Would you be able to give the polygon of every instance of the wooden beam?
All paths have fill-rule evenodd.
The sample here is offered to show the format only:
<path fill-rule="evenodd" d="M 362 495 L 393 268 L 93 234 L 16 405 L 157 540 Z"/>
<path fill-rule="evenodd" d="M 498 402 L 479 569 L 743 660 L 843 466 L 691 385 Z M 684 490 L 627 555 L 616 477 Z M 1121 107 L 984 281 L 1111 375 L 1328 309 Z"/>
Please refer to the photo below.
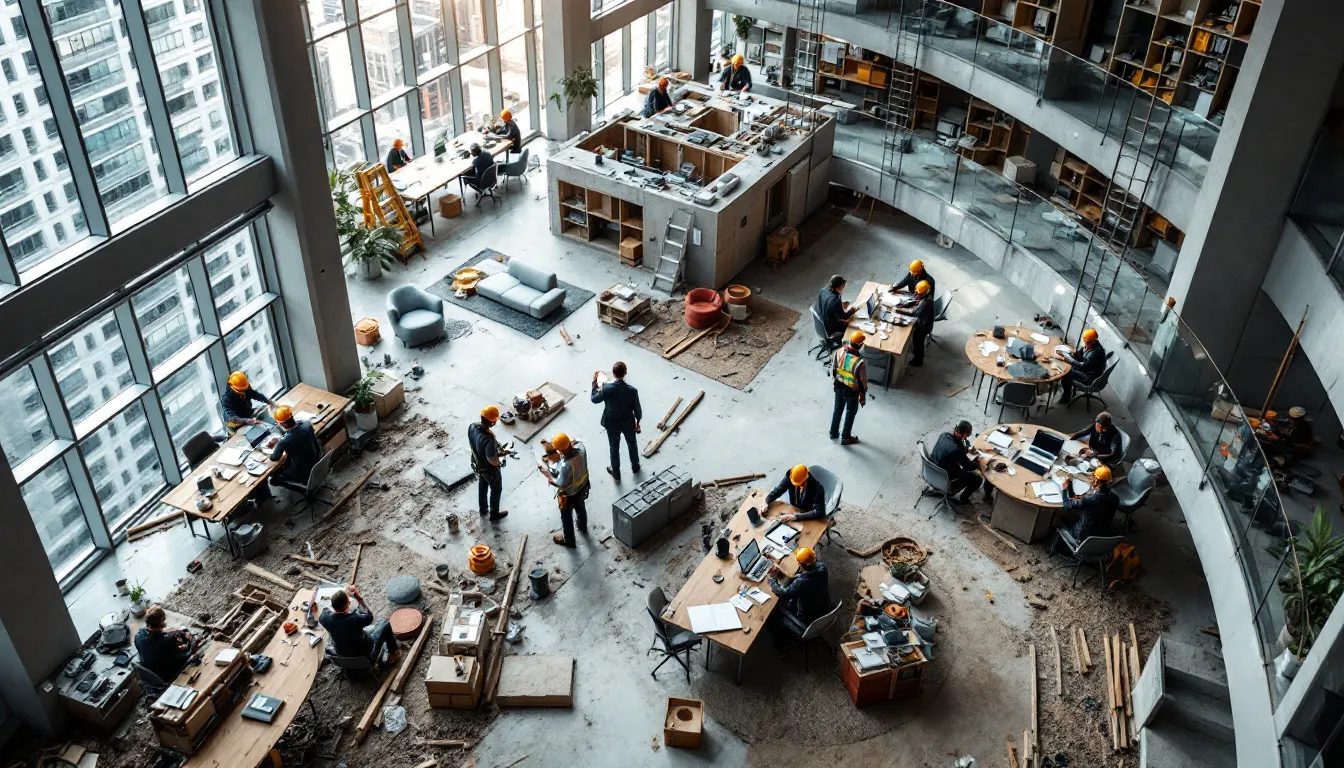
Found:
<path fill-rule="evenodd" d="M 491 637 L 491 655 L 489 659 L 489 672 L 487 676 L 484 701 L 493 703 L 496 689 L 502 668 L 503 648 L 503 637 L 506 629 L 518 575 L 521 570 L 523 556 L 528 536 L 524 535 L 519 543 L 501 604 L 501 610 Z"/>
<path fill-rule="evenodd" d="M 1079 647 L 1077 626 L 1070 628 L 1069 633 L 1072 643 L 1072 648 L 1075 661 L 1075 667 L 1077 674 L 1082 675 L 1084 671 L 1080 648 Z"/>
<path fill-rule="evenodd" d="M 340 512 L 343 508 L 363 487 L 379 468 L 379 464 L 375 463 L 361 478 L 343 489 L 333 502 L 331 507 L 323 516 L 324 521 Z"/>
<path fill-rule="evenodd" d="M 286 555 L 286 558 L 312 566 L 317 567 L 334 567 L 338 565 L 337 563 L 303 556 L 291 553 Z"/>
<path fill-rule="evenodd" d="M 417 638 L 407 653 L 394 679 L 391 689 L 393 693 L 400 694 L 404 688 L 407 678 L 417 663 L 433 624 L 433 616 L 426 614 L 424 619 L 421 630 Z"/>
<path fill-rule="evenodd" d="M 1038 674 L 1035 645 L 1028 643 L 1028 651 L 1031 658 L 1031 729 L 1033 752 L 1039 747 L 1039 725 L 1038 714 L 1039 710 L 1038 687 Z"/>
<path fill-rule="evenodd" d="M 135 542 L 153 535 L 173 529 L 182 521 L 182 517 L 177 517 L 171 520 L 165 521 L 151 528 L 127 535 L 127 542 Z"/>
<path fill-rule="evenodd" d="M 393 682 L 395 675 L 389 673 L 365 711 L 359 722 L 355 732 L 356 745 L 362 743 L 372 725 L 375 718 L 381 711 L 381 704 Z"/>
<path fill-rule="evenodd" d="M 749 474 L 722 478 L 711 480 L 709 484 L 715 487 L 725 487 L 764 478 L 766 475 L 762 473 Z"/>
<path fill-rule="evenodd" d="M 658 430 L 661 431 L 665 430 L 669 421 L 682 401 L 682 397 L 678 396 L 671 407 L 661 421 L 656 425 Z"/>
<path fill-rule="evenodd" d="M 1015 746 L 1010 736 L 1006 740 L 1006 744 L 1010 768 L 1020 768 L 1020 764 Z"/>
<path fill-rule="evenodd" d="M 563 326 L 561 326 L 559 332 L 562 338 L 567 346 L 573 346 L 573 341 Z"/>
<path fill-rule="evenodd" d="M 655 440 L 647 445 L 642 453 L 645 458 L 649 458 L 658 451 L 664 441 L 674 433 L 702 400 L 705 394 L 702 389 L 690 402 L 686 408 L 664 432 Z"/>
<path fill-rule="evenodd" d="M 1080 626 L 1078 630 L 1085 666 L 1085 671 L 1090 671 L 1091 666 L 1094 666 L 1090 652 L 1084 629 Z"/>
<path fill-rule="evenodd" d="M 317 573 L 308 569 L 300 569 L 300 575 L 306 579 L 313 580 L 319 582 L 334 581 L 326 575 Z"/>
<path fill-rule="evenodd" d="M 717 335 L 721 333 L 731 321 L 731 317 L 726 317 L 722 320 L 709 328 L 701 330 L 672 346 L 662 355 L 663 359 L 671 360 L 693 346 L 700 340 L 711 333 Z"/>
<path fill-rule="evenodd" d="M 1050 629 L 1054 655 L 1056 683 L 1056 696 L 1062 696 L 1062 673 L 1061 652 L 1056 630 L 1055 626 L 1051 624 Z"/>
<path fill-rule="evenodd" d="M 152 529 L 169 522 L 182 519 L 185 513 L 180 510 L 176 510 L 172 512 L 152 519 L 141 524 L 133 526 L 127 529 L 128 535 L 134 534 Z"/>
<path fill-rule="evenodd" d="M 244 564 L 244 569 L 248 572 L 261 578 L 276 584 L 279 586 L 291 591 L 296 591 L 298 587 L 277 575 L 261 567 L 249 562 Z"/>
<path fill-rule="evenodd" d="M 1016 544 L 995 530 L 988 524 L 983 521 L 979 521 L 981 526 L 982 526 L 996 537 L 1003 543 L 1015 551 L 1019 551 Z"/>
<path fill-rule="evenodd" d="M 357 579 L 363 547 L 365 546 L 363 542 L 361 542 L 356 545 L 357 549 L 348 583 L 352 585 L 357 584 Z"/>
<path fill-rule="evenodd" d="M 465 748 L 468 743 L 464 740 L 442 739 L 430 739 L 422 742 L 423 746 L 438 747 L 445 747 L 449 748 L 456 747 Z"/>

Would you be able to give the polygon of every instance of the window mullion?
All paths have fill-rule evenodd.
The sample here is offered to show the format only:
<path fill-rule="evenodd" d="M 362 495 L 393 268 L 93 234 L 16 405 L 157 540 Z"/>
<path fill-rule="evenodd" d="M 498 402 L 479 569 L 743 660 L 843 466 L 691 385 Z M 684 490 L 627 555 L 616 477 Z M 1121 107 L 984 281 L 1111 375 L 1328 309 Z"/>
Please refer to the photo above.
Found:
<path fill-rule="evenodd" d="M 30 361 L 30 369 L 49 422 L 52 426 L 54 438 L 58 440 L 74 441 L 76 438 L 74 426 L 64 402 L 54 371 L 51 366 L 50 360 L 45 353 Z"/>
<path fill-rule="evenodd" d="M 486 43 L 491 46 L 498 46 L 500 41 L 498 33 L 497 21 L 496 4 L 494 0 L 483 0 L 480 5 L 485 32 L 486 39 Z"/>
<path fill-rule="evenodd" d="M 0 232 L 0 284 L 18 285 L 19 282 L 17 269 L 7 246 L 2 232 Z"/>
<path fill-rule="evenodd" d="M 369 83 L 362 36 L 362 25 L 354 24 L 346 32 L 351 54 L 351 59 L 354 64 L 352 70 L 357 104 L 363 111 L 372 109 L 371 94 Z"/>
<path fill-rule="evenodd" d="M 92 479 L 83 460 L 82 453 L 78 447 L 72 447 L 61 456 L 90 533 L 93 545 L 99 549 L 108 550 L 112 549 L 112 537 L 104 517 L 101 512 L 101 508 Z"/>
<path fill-rule="evenodd" d="M 621 28 L 622 54 L 622 60 L 621 64 L 622 72 L 622 95 L 630 94 L 633 81 L 632 71 L 633 65 L 631 53 L 632 38 L 630 24 Z"/>
<path fill-rule="evenodd" d="M 185 264 L 191 288 L 196 298 L 197 312 L 202 324 L 202 335 L 208 337 L 221 337 L 221 327 L 210 279 L 203 255 L 197 255 Z"/>
<path fill-rule="evenodd" d="M 537 58 L 535 35 L 535 30 L 529 30 L 524 34 L 525 56 L 526 54 L 529 101 L 530 124 L 534 131 L 539 131 L 541 124 L 540 112 L 545 109 L 541 104 L 544 99 L 544 94 L 540 93 L 538 87 L 538 72 L 539 62 Z M 530 2 L 525 5 L 530 9 L 532 4 Z"/>
<path fill-rule="evenodd" d="M 186 181 L 159 73 L 140 2 L 131 1 L 121 3 L 134 65 L 138 73 L 149 117 L 150 127 L 158 152 L 169 194 L 186 195 Z"/>
<path fill-rule="evenodd" d="M 489 78 L 492 108 L 491 115 L 499 115 L 503 108 L 502 67 L 499 48 L 495 47 L 490 50 L 486 57 L 486 64 Z M 483 130 L 485 125 L 478 127 Z"/>
<path fill-rule="evenodd" d="M 446 43 L 448 63 L 456 66 L 461 64 L 460 51 L 458 44 L 456 30 L 456 20 L 454 4 L 454 0 L 440 0 L 442 9 L 442 15 L 444 27 L 444 36 Z M 455 103 L 461 101 L 460 97 L 454 99 Z M 461 94 L 460 89 L 456 92 Z"/>
<path fill-rule="evenodd" d="M 454 134 L 459 135 L 465 132 L 466 119 L 464 105 L 462 75 L 461 69 L 457 68 L 449 73 L 450 90 L 455 96 L 452 100 L 454 127 Z"/>
<path fill-rule="evenodd" d="M 176 453 L 162 403 L 155 388 L 150 388 L 140 397 L 139 404 L 144 411 L 164 477 L 169 486 L 177 486 L 184 478 Z"/>
<path fill-rule="evenodd" d="M 207 16 L 213 36 L 215 56 L 222 71 L 221 78 L 225 101 L 240 155 L 254 152 L 255 148 L 242 97 L 241 83 L 228 24 L 226 18 L 225 0 L 207 0 Z M 306 29 L 309 22 L 309 16 L 305 7 L 303 17 Z"/>
<path fill-rule="evenodd" d="M 127 355 L 127 361 L 136 382 L 151 387 L 155 385 L 152 370 L 131 300 L 129 299 L 120 303 L 113 311 L 118 324 L 123 345 Z"/>

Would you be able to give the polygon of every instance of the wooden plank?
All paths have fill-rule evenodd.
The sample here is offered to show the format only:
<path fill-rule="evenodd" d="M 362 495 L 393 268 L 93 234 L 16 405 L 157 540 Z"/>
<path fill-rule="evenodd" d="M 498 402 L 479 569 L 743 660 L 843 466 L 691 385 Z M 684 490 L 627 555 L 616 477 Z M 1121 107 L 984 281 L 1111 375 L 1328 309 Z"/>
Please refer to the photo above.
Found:
<path fill-rule="evenodd" d="M 1050 629 L 1054 654 L 1056 685 L 1056 696 L 1062 696 L 1062 673 L 1061 652 L 1056 630 L 1055 626 L 1051 624 Z"/>
<path fill-rule="evenodd" d="M 127 529 L 128 535 L 134 534 L 154 528 L 168 522 L 182 519 L 184 514 L 181 510 L 174 510 L 173 512 L 163 515 Z"/>
<path fill-rule="evenodd" d="M 562 338 L 567 346 L 573 346 L 573 341 L 563 326 L 561 326 L 559 332 Z"/>
<path fill-rule="evenodd" d="M 393 682 L 395 675 L 389 673 L 365 711 L 359 722 L 355 732 L 356 745 L 362 743 L 371 727 L 375 717 L 381 710 L 381 705 Z"/>
<path fill-rule="evenodd" d="M 425 644 L 426 639 L 430 634 L 433 623 L 433 616 L 428 614 L 424 618 L 419 635 L 407 653 L 395 677 L 391 689 L 393 693 L 400 694 L 404 688 L 407 679 L 416 664 Z"/>
<path fill-rule="evenodd" d="M 669 427 L 655 440 L 647 445 L 642 453 L 645 458 L 649 458 L 658 451 L 664 441 L 674 433 L 702 400 L 705 393 L 701 390 Z"/>
<path fill-rule="evenodd" d="M 1122 657 L 1120 661 L 1122 684 L 1122 695 L 1124 706 L 1125 714 L 1127 718 L 1132 716 L 1131 687 L 1130 673 L 1128 659 L 1130 655 L 1130 646 L 1126 643 L 1122 642 Z"/>
<path fill-rule="evenodd" d="M 333 581 L 332 579 L 326 575 L 317 573 L 308 569 L 300 569 L 300 575 L 306 579 L 308 579 L 319 582 Z"/>
<path fill-rule="evenodd" d="M 1080 625 L 1079 630 L 1079 637 L 1081 644 L 1085 667 L 1085 671 L 1094 666 L 1092 660 L 1084 629 Z"/>
<path fill-rule="evenodd" d="M 1110 641 L 1109 636 L 1103 635 L 1103 644 L 1104 656 L 1106 663 L 1106 678 L 1108 709 L 1112 711 L 1115 709 L 1115 694 L 1111 675 L 1112 669 L 1110 645 Z"/>
<path fill-rule="evenodd" d="M 323 521 L 341 512 L 344 507 L 363 487 L 379 468 L 379 464 L 375 463 L 361 478 L 343 489 L 333 502 L 331 507 L 323 516 Z"/>
<path fill-rule="evenodd" d="M 426 581 L 422 581 L 421 586 L 429 589 L 445 596 L 451 597 L 452 593 L 450 590 L 431 582 Z"/>
<path fill-rule="evenodd" d="M 1006 739 L 1006 744 L 1010 768 L 1020 768 L 1020 765 L 1016 749 L 1011 737 Z"/>
<path fill-rule="evenodd" d="M 730 486 L 748 482 L 766 477 L 763 473 L 752 474 L 729 477 L 712 480 L 709 484 L 717 488 Z"/>
<path fill-rule="evenodd" d="M 528 536 L 524 535 L 519 543 L 502 603 L 500 613 L 490 639 L 488 670 L 483 700 L 487 703 L 493 703 L 497 686 L 502 669 L 503 655 L 503 639 L 512 603 L 513 594 L 519 572 Z"/>
<path fill-rule="evenodd" d="M 1033 752 L 1039 748 L 1039 725 L 1038 672 L 1035 648 L 1034 644 L 1028 644 L 1028 651 L 1031 658 L 1031 729 Z"/>
<path fill-rule="evenodd" d="M 362 542 L 357 544 L 357 549 L 348 583 L 352 585 L 357 584 L 357 578 L 364 544 Z"/>
<path fill-rule="evenodd" d="M 689 349 L 706 336 L 712 334 L 716 336 L 722 333 L 727 328 L 731 321 L 731 316 L 726 316 L 715 326 L 698 331 L 688 338 L 678 343 L 662 354 L 663 358 L 669 360 L 674 358 Z"/>
<path fill-rule="evenodd" d="M 162 532 L 170 530 L 178 526 L 184 518 L 180 514 L 174 519 L 163 522 L 152 528 L 127 535 L 127 542 L 135 542 Z"/>
<path fill-rule="evenodd" d="M 244 569 L 248 572 L 261 578 L 276 584 L 281 587 L 292 591 L 297 590 L 296 586 L 277 575 L 261 567 L 249 562 L 244 564 Z"/>
<path fill-rule="evenodd" d="M 661 431 L 665 430 L 669 421 L 682 401 L 682 397 L 678 396 L 662 420 L 656 425 L 658 430 Z"/>
<path fill-rule="evenodd" d="M 1075 663 L 1076 673 L 1080 675 L 1084 672 L 1082 659 L 1078 641 L 1077 626 L 1070 628 L 1069 633 L 1072 643 L 1072 647 Z"/>
<path fill-rule="evenodd" d="M 1133 685 L 1137 686 L 1139 680 L 1141 675 L 1141 666 L 1137 650 L 1132 645 L 1129 650 L 1130 656 L 1129 660 L 1131 680 Z"/>
<path fill-rule="evenodd" d="M 1023 768 L 1028 768 L 1031 758 L 1030 730 L 1026 728 L 1023 732 L 1022 742 L 1023 740 L 1022 753 L 1022 762 Z"/>
<path fill-rule="evenodd" d="M 444 747 L 449 748 L 456 747 L 465 748 L 467 744 L 466 740 L 443 739 L 430 739 L 422 742 L 423 746 L 438 747 Z"/>
<path fill-rule="evenodd" d="M 303 556 L 291 553 L 286 555 L 286 558 L 309 565 L 316 567 L 334 567 L 338 565 L 337 563 Z"/>
<path fill-rule="evenodd" d="M 995 536 L 1003 543 L 1015 551 L 1019 551 L 1017 545 L 982 520 L 981 519 L 979 524 Z"/>

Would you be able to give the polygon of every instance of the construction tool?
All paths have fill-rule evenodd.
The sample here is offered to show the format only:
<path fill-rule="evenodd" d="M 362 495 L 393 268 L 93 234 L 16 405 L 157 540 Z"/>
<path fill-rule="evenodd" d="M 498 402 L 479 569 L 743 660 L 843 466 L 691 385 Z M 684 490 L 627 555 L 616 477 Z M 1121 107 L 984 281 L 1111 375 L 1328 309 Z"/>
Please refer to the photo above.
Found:
<path fill-rule="evenodd" d="M 381 163 L 372 165 L 360 162 L 352 167 L 361 194 L 365 227 L 371 230 L 379 227 L 392 226 L 402 230 L 401 262 L 406 263 L 417 250 L 425 256 L 424 244 L 418 226 L 409 213 L 402 198 L 393 185 L 386 169 Z"/>

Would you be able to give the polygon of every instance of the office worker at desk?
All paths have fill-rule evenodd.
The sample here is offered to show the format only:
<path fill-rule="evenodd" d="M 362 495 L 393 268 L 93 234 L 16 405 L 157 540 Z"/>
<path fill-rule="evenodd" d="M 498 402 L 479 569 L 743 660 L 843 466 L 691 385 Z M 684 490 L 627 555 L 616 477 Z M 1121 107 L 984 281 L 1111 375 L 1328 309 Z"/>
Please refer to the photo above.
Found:
<path fill-rule="evenodd" d="M 146 626 L 137 631 L 134 641 L 140 659 L 139 663 L 166 683 L 171 683 L 186 666 L 191 656 L 191 640 L 185 629 L 170 632 L 166 630 L 166 613 L 160 605 L 155 604 L 150 607 L 145 615 Z"/>
<path fill-rule="evenodd" d="M 1093 425 L 1070 435 L 1070 439 L 1082 442 L 1085 446 L 1080 453 L 1081 458 L 1095 458 L 1109 466 L 1113 466 L 1122 459 L 1120 455 L 1120 433 L 1113 425 L 1112 415 L 1103 410 L 1095 417 Z"/>
<path fill-rule="evenodd" d="M 799 514 L 788 513 L 780 515 L 779 520 L 787 522 L 796 520 L 800 521 L 822 519 L 826 517 L 824 491 L 820 483 L 812 477 L 806 465 L 798 464 L 786 472 L 778 484 L 766 497 L 766 508 L 782 497 L 787 496 L 788 504 L 804 511 Z"/>
<path fill-rule="evenodd" d="M 662 77 L 658 81 L 657 86 L 649 91 L 642 113 L 643 117 L 647 118 L 657 114 L 663 114 L 673 109 L 674 101 L 669 91 L 670 80 L 666 77 Z"/>
<path fill-rule="evenodd" d="M 917 302 L 909 307 L 897 307 L 895 312 L 913 317 L 913 331 L 911 341 L 912 347 L 910 365 L 918 367 L 923 365 L 924 355 L 927 344 L 927 339 L 932 330 L 935 319 L 931 284 L 927 281 L 920 281 L 915 287 Z"/>
<path fill-rule="evenodd" d="M 522 142 L 521 131 L 510 110 L 504 109 L 499 116 L 500 124 L 491 129 L 492 133 L 503 135 L 509 143 L 508 153 L 520 153 L 522 149 Z"/>
<path fill-rule="evenodd" d="M 752 84 L 752 77 L 750 72 L 744 65 L 744 60 L 741 54 L 733 55 L 730 67 L 725 68 L 720 78 L 720 90 L 742 93 L 750 91 Z"/>
<path fill-rule="evenodd" d="M 828 285 L 819 292 L 816 308 L 828 335 L 832 336 L 843 333 L 847 327 L 850 320 L 858 310 L 857 306 L 852 307 L 842 299 L 842 293 L 846 285 L 846 279 L 840 275 L 833 275 L 830 279 Z"/>
<path fill-rule="evenodd" d="M 892 286 L 891 292 L 907 291 L 913 293 L 919 282 L 923 281 L 928 283 L 930 288 L 930 294 L 936 294 L 936 282 L 934 278 L 927 270 L 921 260 L 917 259 L 910 263 L 908 273 Z"/>
<path fill-rule="evenodd" d="M 257 417 L 252 402 L 261 402 L 271 406 L 276 405 L 273 401 L 251 387 L 247 375 L 240 371 L 235 371 L 228 377 L 228 386 L 221 398 L 222 410 L 227 429 L 231 434 L 243 426 L 263 423 Z"/>
<path fill-rule="evenodd" d="M 1091 483 L 1093 488 L 1085 494 L 1077 495 L 1072 492 L 1072 483 L 1069 483 L 1068 496 L 1063 503 L 1064 514 L 1077 514 L 1077 519 L 1066 529 L 1076 543 L 1080 543 L 1090 536 L 1107 536 L 1112 528 L 1114 518 L 1119 506 L 1119 498 L 1111 491 L 1112 472 L 1110 468 L 1104 465 L 1094 469 Z"/>
<path fill-rule="evenodd" d="M 483 151 L 480 145 L 473 143 L 470 147 L 470 152 L 472 159 L 473 176 L 467 178 L 468 185 L 475 189 L 480 190 L 479 184 L 486 174 L 496 163 L 491 154 Z"/>
<path fill-rule="evenodd" d="M 284 483 L 306 483 L 313 467 L 321 458 L 322 450 L 310 421 L 296 421 L 289 406 L 281 405 L 273 412 L 273 417 L 284 432 L 269 457 L 275 463 L 283 458 L 286 462 L 270 476 L 270 483 L 275 486 Z"/>
<path fill-rule="evenodd" d="M 970 448 L 969 439 L 972 432 L 971 424 L 963 419 L 954 428 L 952 432 L 945 432 L 940 435 L 930 455 L 931 461 L 948 473 L 952 494 L 960 493 L 960 497 L 955 500 L 962 504 L 969 503 L 971 495 L 984 485 L 986 501 L 990 499 L 990 490 L 979 470 L 978 464 L 968 456 Z"/>
<path fill-rule="evenodd" d="M 793 554 L 799 566 L 797 574 L 789 580 L 776 565 L 770 568 L 769 586 L 780 602 L 780 607 L 794 618 L 805 628 L 813 621 L 829 612 L 834 606 L 829 597 L 828 575 L 825 564 L 819 562 L 815 551 L 808 547 L 799 547 Z M 781 645 L 784 638 L 796 633 L 784 624 L 779 611 L 771 615 L 772 629 L 776 645 Z"/>
<path fill-rule="evenodd" d="M 1078 384 L 1089 385 L 1103 373 L 1107 362 L 1105 350 L 1099 342 L 1097 332 L 1091 328 L 1083 330 L 1082 337 L 1083 347 L 1072 354 L 1062 353 L 1058 355 L 1071 364 L 1071 369 L 1060 381 L 1066 403 L 1073 398 L 1075 388 Z"/>
<path fill-rule="evenodd" d="M 407 165 L 411 162 L 411 157 L 404 149 L 404 145 L 402 139 L 396 139 L 386 158 L 385 166 L 389 173 L 393 172 Z"/>

